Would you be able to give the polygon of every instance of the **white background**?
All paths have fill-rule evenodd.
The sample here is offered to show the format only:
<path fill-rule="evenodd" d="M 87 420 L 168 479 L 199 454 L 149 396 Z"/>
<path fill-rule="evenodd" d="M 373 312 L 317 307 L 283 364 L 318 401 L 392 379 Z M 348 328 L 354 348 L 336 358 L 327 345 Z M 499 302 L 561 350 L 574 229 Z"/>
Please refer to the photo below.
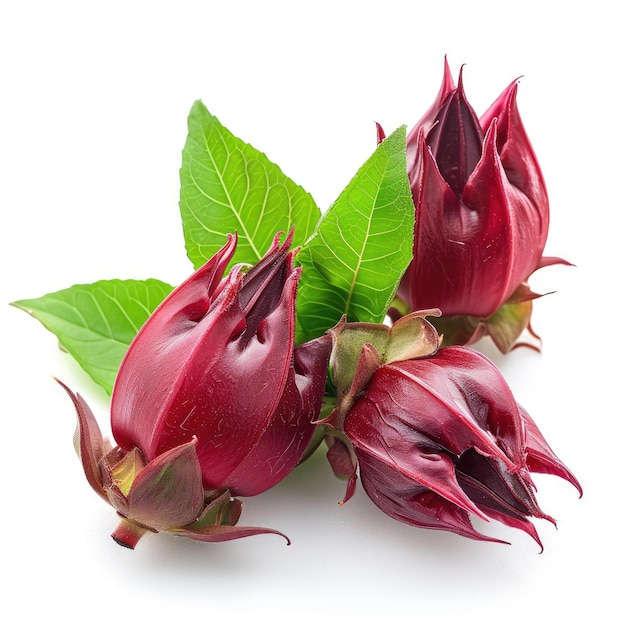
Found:
<path fill-rule="evenodd" d="M 16 625 L 57 618 L 66 624 L 256 622 L 267 616 L 276 624 L 314 620 L 319 624 L 360 623 L 569 624 L 575 616 L 581 623 L 616 624 L 623 618 L 624 502 L 623 308 L 624 122 L 624 46 L 615 2 L 312 2 L 4 2 L 0 11 L 0 180 L 2 279 L 0 305 L 3 359 L 1 563 L 4 574 L 1 609 Z M 107 398 L 56 346 L 56 338 L 8 302 L 103 278 L 159 278 L 177 285 L 189 272 L 178 211 L 179 170 L 189 108 L 199 98 L 233 133 L 260 149 L 327 209 L 375 147 L 375 120 L 390 132 L 402 124 L 412 125 L 431 104 L 439 88 L 445 54 L 455 75 L 463 63 L 466 94 L 480 115 L 513 78 L 521 77 L 518 105 L 548 182 L 553 224 L 546 253 L 567 258 L 577 267 L 544 268 L 531 283 L 538 290 L 557 292 L 536 302 L 534 326 L 544 339 L 542 355 L 522 349 L 500 358 L 487 343 L 480 346 L 494 359 L 559 456 L 578 476 L 586 492 L 580 501 L 573 487 L 554 477 L 537 477 L 539 505 L 558 520 L 558 530 L 546 521 L 536 522 L 545 548 L 542 555 L 529 536 L 494 523 L 479 528 L 512 544 L 489 544 L 401 525 L 378 511 L 359 489 L 353 500 L 341 507 L 344 485 L 334 478 L 321 453 L 273 490 L 246 502 L 242 523 L 277 527 L 291 537 L 292 546 L 271 535 L 212 545 L 157 535 L 143 539 L 135 551 L 122 549 L 109 538 L 117 517 L 88 487 L 72 447 L 74 409 L 51 377 L 56 375 L 87 398 L 107 431 Z"/>

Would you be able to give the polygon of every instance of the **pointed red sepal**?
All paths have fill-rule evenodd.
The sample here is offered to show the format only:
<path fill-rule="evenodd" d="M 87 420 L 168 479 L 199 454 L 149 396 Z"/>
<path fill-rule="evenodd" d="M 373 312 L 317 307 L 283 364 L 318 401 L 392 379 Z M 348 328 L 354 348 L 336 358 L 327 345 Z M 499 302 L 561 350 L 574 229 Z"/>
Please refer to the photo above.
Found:
<path fill-rule="evenodd" d="M 182 528 L 171 528 L 167 530 L 173 534 L 205 542 L 221 542 L 261 534 L 276 534 L 286 539 L 288 546 L 291 542 L 289 538 L 281 532 L 273 529 L 263 527 L 237 526 L 243 506 L 240 501 L 232 497 L 228 490 L 209 492 L 205 494 L 207 505 L 200 517 L 194 522 Z"/>
<path fill-rule="evenodd" d="M 173 529 L 169 531 L 175 535 L 203 542 L 223 542 L 263 534 L 274 534 L 283 537 L 289 546 L 291 543 L 289 537 L 281 532 L 273 529 L 260 527 L 232 526 L 217 526 L 213 527 L 205 527 L 197 530 L 185 529 Z"/>
<path fill-rule="evenodd" d="M 448 95 L 436 115 L 436 122 L 430 131 L 426 131 L 426 139 L 435 159 L 440 173 L 457 197 L 460 198 L 467 181 L 481 157 L 484 132 L 479 122 L 478 117 L 466 98 L 463 85 L 461 68 L 459 74 L 458 87 Z"/>
<path fill-rule="evenodd" d="M 111 449 L 110 445 L 103 437 L 92 411 L 81 396 L 73 392 L 62 382 L 55 378 L 56 382 L 67 392 L 75 407 L 78 421 L 74 439 L 74 443 L 85 473 L 88 482 L 95 492 L 108 502 L 108 498 L 103 487 L 103 477 L 99 466 L 102 459 Z"/>
<path fill-rule="evenodd" d="M 571 471 L 566 467 L 553 451 L 546 441 L 535 422 L 524 408 L 520 406 L 520 412 L 525 429 L 526 445 L 526 449 L 527 455 L 526 462 L 531 472 L 555 475 L 565 480 L 577 489 L 580 498 L 583 494 L 583 492 L 581 484 Z"/>
<path fill-rule="evenodd" d="M 543 552 L 543 545 L 535 526 L 530 520 L 523 518 L 514 518 L 492 509 L 487 509 L 490 518 L 512 528 L 523 531 L 531 537 L 538 545 L 540 549 L 540 552 Z"/>
<path fill-rule="evenodd" d="M 420 133 L 428 134 L 434 122 L 441 107 L 449 95 L 455 88 L 455 83 L 446 57 L 444 57 L 443 77 L 439 91 L 432 105 L 411 130 L 407 136 L 407 167 L 409 172 L 414 169 L 418 153 L 419 137 Z"/>
<path fill-rule="evenodd" d="M 343 504 L 350 500 L 354 494 L 356 488 L 357 478 L 357 461 L 350 444 L 342 439 L 332 435 L 328 435 L 325 439 L 328 447 L 327 455 L 327 459 L 335 476 L 340 479 L 347 481 L 346 491 L 342 500 L 338 504 Z"/>
<path fill-rule="evenodd" d="M 574 264 L 564 259 L 559 257 L 549 256 L 542 256 L 537 268 L 538 269 L 558 264 L 565 265 L 571 267 L 575 267 Z"/>
<path fill-rule="evenodd" d="M 381 125 L 377 122 L 375 123 L 376 127 L 376 132 L 377 144 L 379 144 L 383 142 L 386 137 L 385 131 L 383 129 Z"/>
<path fill-rule="evenodd" d="M 533 228 L 538 246 L 542 250 L 547 238 L 549 225 L 549 203 L 547 189 L 539 163 L 522 121 L 517 104 L 518 78 L 511 82 L 480 118 L 481 125 L 485 130 L 497 119 L 498 130 L 497 150 L 510 183 L 528 198 L 534 208 Z"/>

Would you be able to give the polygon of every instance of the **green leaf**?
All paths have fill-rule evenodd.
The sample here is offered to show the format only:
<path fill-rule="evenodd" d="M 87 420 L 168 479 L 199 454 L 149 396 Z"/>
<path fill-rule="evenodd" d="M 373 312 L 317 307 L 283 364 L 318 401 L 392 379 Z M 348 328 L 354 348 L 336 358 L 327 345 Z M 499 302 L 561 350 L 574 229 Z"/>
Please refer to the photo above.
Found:
<path fill-rule="evenodd" d="M 187 254 L 196 269 L 224 245 L 227 234 L 238 232 L 238 248 L 231 263 L 255 263 L 268 251 L 277 232 L 288 232 L 295 226 L 293 246 L 302 245 L 312 233 L 321 215 L 320 210 L 309 193 L 296 184 L 262 153 L 233 135 L 206 108 L 201 101 L 195 101 L 188 118 L 188 134 L 183 152 L 180 174 L 180 209 Z"/>
<path fill-rule="evenodd" d="M 297 258 L 302 268 L 297 301 L 297 342 L 300 343 L 321 335 L 346 315 L 348 321 L 381 323 L 394 297 L 400 280 L 412 257 L 414 209 L 406 168 L 406 128 L 401 127 L 380 144 L 322 219 L 314 235 L 299 253 Z"/>
<path fill-rule="evenodd" d="M 107 393 L 111 393 L 116 375 L 125 352 L 140 328 L 152 312 L 172 290 L 172 286 L 155 279 L 141 280 L 100 280 L 96 283 L 77 285 L 33 299 L 25 299 L 13 302 L 12 305 L 25 311 L 38 320 L 57 337 L 62 348 L 70 354 L 96 383 L 102 386 Z"/>

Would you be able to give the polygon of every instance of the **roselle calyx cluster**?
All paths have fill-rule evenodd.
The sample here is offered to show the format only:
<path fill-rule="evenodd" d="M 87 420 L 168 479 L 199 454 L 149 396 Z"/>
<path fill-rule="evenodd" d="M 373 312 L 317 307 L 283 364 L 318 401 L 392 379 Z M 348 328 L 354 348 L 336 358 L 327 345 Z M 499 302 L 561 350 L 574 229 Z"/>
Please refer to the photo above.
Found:
<path fill-rule="evenodd" d="M 461 72 L 456 86 L 446 61 L 440 93 L 405 140 L 404 127 L 376 151 L 324 216 L 310 197 L 256 150 L 234 137 L 203 107 L 193 106 L 181 172 L 181 212 L 189 257 L 197 265 L 226 224 L 236 223 L 249 241 L 225 234 L 222 248 L 175 290 L 160 281 L 104 281 L 14 303 L 56 331 L 61 343 L 108 392 L 120 349 L 157 301 L 170 293 L 147 320 L 126 351 L 113 386 L 111 401 L 111 441 L 104 437 L 86 401 L 62 382 L 79 418 L 75 441 L 88 483 L 122 518 L 112 536 L 119 544 L 133 549 L 144 535 L 164 532 L 206 542 L 224 541 L 264 533 L 285 534 L 269 528 L 239 525 L 243 498 L 258 495 L 280 482 L 325 439 L 333 473 L 348 481 L 343 502 L 349 501 L 359 484 L 380 509 L 395 519 L 421 528 L 450 531 L 472 539 L 498 541 L 474 528 L 473 518 L 496 521 L 525 532 L 542 546 L 533 519 L 554 520 L 539 507 L 532 473 L 545 473 L 560 477 L 582 492 L 577 479 L 552 451 L 533 419 L 517 401 L 496 366 L 483 355 L 467 346 L 488 335 L 503 353 L 524 342 L 522 334 L 538 339 L 531 326 L 532 303 L 539 295 L 530 289 L 529 278 L 542 266 L 568 262 L 544 255 L 550 217 L 546 185 L 516 106 L 517 81 L 512 82 L 480 118 L 467 101 Z M 233 265 L 236 253 L 250 260 L 268 233 L 261 219 L 301 229 L 301 267 L 296 267 L 293 232 L 277 234 L 265 255 L 257 263 Z M 59 303 L 76 309 L 82 324 L 57 318 Z M 103 350 L 86 360 L 95 336 Z M 101 342 L 101 316 L 112 332 Z M 320 336 L 297 346 L 294 339 Z M 391 325 L 356 321 L 386 319 Z"/>
<path fill-rule="evenodd" d="M 466 98 L 461 73 L 456 87 L 446 59 L 441 87 L 436 100 L 407 136 L 407 167 L 416 213 L 413 258 L 400 284 L 397 296 L 411 312 L 437 306 L 443 315 L 433 322 L 441 333 L 445 344 L 471 344 L 489 335 L 502 353 L 524 343 L 536 348 L 539 337 L 531 327 L 532 301 L 541 295 L 530 290 L 529 278 L 537 269 L 557 263 L 568 264 L 563 259 L 543 256 L 548 233 L 550 215 L 547 189 L 538 161 L 521 120 L 516 101 L 518 81 L 511 83 L 482 116 L 478 117 Z M 531 342 L 519 339 L 526 330 Z M 379 139 L 385 135 L 379 127 Z"/>
<path fill-rule="evenodd" d="M 413 312 L 390 327 L 343 322 L 331 331 L 334 345 L 330 363 L 337 389 L 337 406 L 324 422 L 329 431 L 327 438 L 329 462 L 337 475 L 348 480 L 344 503 L 352 496 L 359 478 L 368 496 L 380 509 L 393 518 L 417 527 L 450 531 L 472 539 L 498 541 L 475 530 L 470 517 L 495 520 L 526 532 L 541 546 L 541 542 L 531 517 L 555 521 L 539 508 L 531 472 L 552 474 L 568 481 L 582 494 L 581 486 L 573 474 L 551 450 L 533 419 L 516 401 L 507 383 L 494 364 L 476 350 L 463 346 L 440 347 L 436 329 L 424 318 L 438 312 Z"/>
<path fill-rule="evenodd" d="M 147 531 L 164 531 L 205 541 L 222 541 L 275 530 L 237 526 L 242 504 L 236 497 L 257 495 L 277 484 L 299 463 L 312 438 L 322 402 L 332 338 L 325 336 L 301 345 L 294 345 L 295 297 L 300 270 L 294 267 L 290 233 L 281 245 L 278 234 L 269 252 L 251 268 L 236 265 L 223 276 L 236 248 L 237 236 L 230 236 L 221 250 L 169 295 L 144 324 L 130 346 L 119 369 L 111 400 L 111 430 L 117 446 L 106 443 L 91 412 L 82 398 L 65 387 L 78 411 L 77 446 L 89 484 L 117 510 L 124 520 L 112 536 L 120 543 L 132 548 Z"/>

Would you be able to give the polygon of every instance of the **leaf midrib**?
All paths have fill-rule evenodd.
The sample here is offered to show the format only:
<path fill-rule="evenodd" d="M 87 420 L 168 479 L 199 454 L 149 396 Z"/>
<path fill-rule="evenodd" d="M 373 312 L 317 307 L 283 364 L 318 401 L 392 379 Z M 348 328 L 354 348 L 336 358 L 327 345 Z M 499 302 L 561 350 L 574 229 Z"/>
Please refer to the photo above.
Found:
<path fill-rule="evenodd" d="M 204 148 L 213 167 L 213 171 L 218 178 L 221 186 L 228 200 L 229 206 L 232 212 L 235 216 L 250 247 L 258 259 L 262 258 L 254 243 L 253 239 L 246 226 L 239 211 L 233 201 L 230 193 L 226 185 L 224 177 L 220 171 L 209 146 L 207 134 L 203 132 L 204 144 Z M 231 152 L 220 131 L 219 134 L 219 141 L 223 144 L 229 159 Z M 247 199 L 250 189 L 250 178 L 246 167 L 245 175 L 247 186 L 245 196 Z M 198 189 L 208 200 L 213 201 L 213 198 L 208 195 L 204 191 L 198 184 L 192 174 L 195 185 Z M 241 151 L 242 160 L 247 164 L 247 160 L 245 154 Z M 265 205 L 264 203 L 261 215 L 265 213 Z M 260 223 L 260 218 L 257 224 L 257 230 Z"/>

